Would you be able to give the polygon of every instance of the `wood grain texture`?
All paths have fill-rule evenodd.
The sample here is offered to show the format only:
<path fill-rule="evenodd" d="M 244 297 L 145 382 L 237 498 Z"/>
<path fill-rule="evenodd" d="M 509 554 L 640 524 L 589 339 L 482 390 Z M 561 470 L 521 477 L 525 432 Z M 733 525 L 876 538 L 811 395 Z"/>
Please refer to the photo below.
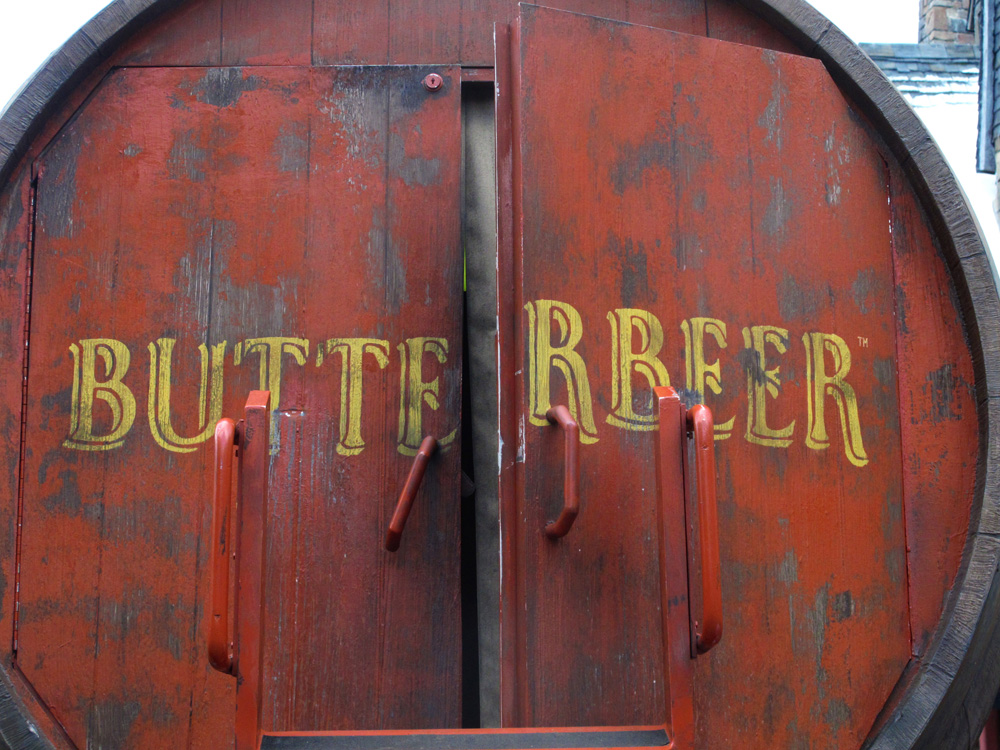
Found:
<path fill-rule="evenodd" d="M 15 557 L 21 465 L 23 375 L 25 366 L 26 298 L 29 263 L 29 244 L 32 221 L 30 171 L 23 168 L 0 193 L 0 302 L 6 312 L 0 340 L 0 365 L 8 375 L 0 381 L 0 422 L 3 426 L 3 437 L 0 441 L 0 460 L 6 468 L 7 477 L 0 487 L 0 505 L 3 521 L 0 525 L 0 581 L 4 582 L 0 590 L 0 632 L 11 634 L 11 641 L 1 640 L 3 654 L 10 656 L 12 649 L 15 596 Z"/>
<path fill-rule="evenodd" d="M 445 438 L 458 424 L 461 318 L 454 309 L 461 282 L 458 171 L 460 160 L 458 74 L 449 74 L 443 95 L 433 97 L 421 85 L 427 69 L 325 71 L 227 69 L 139 69 L 115 74 L 41 161 L 43 204 L 38 243 L 44 269 L 35 286 L 46 312 L 35 321 L 39 345 L 66 364 L 68 343 L 94 337 L 124 341 L 134 351 L 129 387 L 141 394 L 143 344 L 164 334 L 178 341 L 176 369 L 196 365 L 195 342 L 244 346 L 242 366 L 227 357 L 226 404 L 256 385 L 259 359 L 269 356 L 244 340 L 289 332 L 305 342 L 309 367 L 288 358 L 275 435 L 292 436 L 305 413 L 308 444 L 287 444 L 271 493 L 281 523 L 295 523 L 297 502 L 305 506 L 298 537 L 279 522 L 268 537 L 271 588 L 278 599 L 267 611 L 278 639 L 264 647 L 265 726 L 276 729 L 454 725 L 458 714 L 458 492 L 457 452 L 445 452 L 409 527 L 403 552 L 391 558 L 380 547 L 385 524 L 410 463 L 397 451 L 400 357 L 395 345 L 422 335 L 443 338 L 448 365 L 439 368 L 428 355 L 417 381 L 435 383 L 443 409 L 426 411 L 425 425 Z M 147 433 L 121 454 L 58 452 L 63 420 L 53 419 L 48 436 L 31 439 L 37 480 L 60 476 L 57 501 L 32 505 L 23 606 L 29 631 L 22 654 L 34 686 L 54 704 L 75 738 L 156 747 L 185 719 L 188 734 L 195 732 L 190 712 L 170 709 L 177 719 L 148 722 L 175 691 L 199 713 L 224 714 L 230 686 L 203 668 L 196 625 L 176 618 L 200 612 L 193 598 L 201 588 L 205 514 L 197 503 L 205 476 L 202 453 L 186 454 L 183 486 L 161 486 L 173 503 L 140 502 L 146 491 L 119 478 L 108 488 L 106 471 L 173 460 Z M 343 355 L 327 339 L 386 336 L 384 357 L 396 365 L 372 368 L 363 407 L 373 436 L 361 460 L 337 455 L 345 437 L 336 417 L 346 408 L 339 382 Z M 66 394 L 59 367 L 41 359 L 31 409 L 61 408 L 44 393 L 52 387 Z M 136 714 L 102 722 L 93 715 L 126 687 Z M 130 270 L 126 281 L 92 249 L 104 247 L 117 236 L 117 262 Z M 165 559 L 149 554 L 141 528 L 182 535 L 161 541 Z M 73 683 L 58 665 L 63 664 L 93 700 L 69 706 L 61 696 Z M 157 661 L 136 668 L 144 687 L 129 682 L 127 655 L 146 652 Z M 352 223 L 343 220 L 366 192 L 382 197 Z M 381 603 L 370 598 L 371 570 L 386 563 Z M 49 523 L 80 526 L 52 539 L 36 531 Z M 365 643 L 380 671 L 356 668 Z M 349 550 L 354 543 L 358 562 L 348 566 L 329 550 Z M 76 638 L 53 653 L 53 627 Z M 166 207 L 155 224 L 148 223 L 140 205 Z M 135 637 L 144 642 L 111 651 L 87 643 L 128 642 Z M 295 654 L 310 662 L 339 643 L 316 668 L 306 670 Z M 201 429 L 175 413 L 180 434 Z M 40 619 L 42 610 L 61 598 L 67 605 Z M 142 581 L 170 582 L 165 591 L 144 588 Z M 99 131 L 102 148 L 79 149 Z M 96 664 L 97 680 L 79 668 L 86 660 Z M 432 600 L 423 600 L 427 580 L 437 581 Z M 114 181 L 97 164 L 117 162 Z M 415 700 L 414 693 L 437 695 L 433 705 Z M 353 619 L 352 601 L 370 616 Z M 337 695 L 350 706 L 315 697 Z M 197 393 L 180 387 L 178 402 Z M 108 428 L 107 411 L 94 423 Z M 278 281 L 297 266 L 292 282 Z M 347 690 L 345 674 L 360 682 Z M 166 602 L 159 618 L 153 600 Z M 137 106 L 143 118 L 124 114 Z M 131 591 L 147 605 L 132 604 Z M 384 319 L 393 310 L 401 322 Z"/>
<path fill-rule="evenodd" d="M 428 94 L 421 84 L 427 68 L 317 70 L 308 97 L 310 115 L 302 134 L 309 139 L 309 166 L 300 170 L 298 223 L 304 233 L 298 262 L 305 280 L 283 323 L 320 345 L 330 335 L 371 337 L 391 342 L 385 368 L 366 353 L 363 401 L 365 448 L 359 456 L 343 456 L 337 447 L 342 392 L 323 383 L 339 383 L 343 354 L 329 349 L 318 367 L 314 359 L 276 417 L 281 447 L 273 468 L 268 590 L 281 605 L 269 606 L 264 727 L 279 730 L 455 727 L 460 721 L 460 618 L 458 608 L 459 454 L 445 439 L 459 424 L 461 347 L 459 208 L 460 120 L 457 72 L 444 70 L 447 90 L 439 96 Z M 381 541 L 413 460 L 398 450 L 400 345 L 406 338 L 436 336 L 448 340 L 447 363 L 438 363 L 430 353 L 423 357 L 424 379 L 439 382 L 440 410 L 423 408 L 425 429 L 446 444 L 432 461 L 397 554 L 386 553 Z M 319 248 L 338 248 L 336 264 Z"/>
<path fill-rule="evenodd" d="M 197 0 L 180 3 L 157 19 L 155 23 L 145 25 L 136 33 L 128 38 L 114 54 L 115 65 L 140 65 L 157 66 L 180 65 L 203 66 L 221 64 L 222 18 L 222 0 Z"/>
<path fill-rule="evenodd" d="M 992 700 L 998 675 L 980 658 L 991 649 L 990 640 L 998 613 L 995 580 L 996 557 L 992 557 L 993 569 L 970 565 L 974 552 L 989 559 L 996 552 L 977 534 L 993 525 L 1000 510 L 993 492 L 987 489 L 988 478 L 996 475 L 995 461 L 986 448 L 995 441 L 995 400 L 999 375 L 992 332 L 1000 312 L 995 285 L 975 223 L 949 168 L 911 109 L 881 73 L 842 33 L 805 4 L 784 0 L 744 3 L 793 39 L 805 52 L 817 54 L 850 98 L 867 115 L 898 158 L 927 215 L 953 277 L 962 312 L 974 368 L 976 393 L 980 406 L 980 430 L 976 486 L 969 534 L 963 554 L 963 563 L 927 652 L 909 689 L 894 701 L 867 741 L 870 747 L 922 746 L 964 747 L 961 734 L 951 740 L 939 727 L 963 722 L 971 728 L 980 725 Z M 950 661 L 939 658 L 944 645 L 965 657 Z M 956 633 L 963 623 L 979 623 L 968 639 Z M 970 258 L 971 265 L 959 264 L 959 258 Z"/>
<path fill-rule="evenodd" d="M 64 97 L 71 95 L 73 87 L 99 66 L 115 47 L 136 31 L 162 13 L 178 5 L 183 0 L 118 0 L 101 12 L 54 54 L 34 75 L 29 84 L 4 112 L 0 122 L 0 181 L 5 182 L 28 146 L 30 140 L 45 123 L 47 117 Z"/>
<path fill-rule="evenodd" d="M 463 39 L 463 9 L 461 3 L 436 3 L 428 4 L 427 0 L 389 0 L 389 64 L 397 64 L 415 61 L 426 61 L 430 63 L 462 63 L 461 54 Z M 483 27 L 469 31 L 483 34 L 492 30 Z"/>
<path fill-rule="evenodd" d="M 313 59 L 311 48 L 314 0 L 284 0 L 278 5 L 250 0 L 222 0 L 221 61 L 222 65 L 309 65 Z"/>
<path fill-rule="evenodd" d="M 972 509 L 978 460 L 979 428 L 972 361 L 967 348 L 961 310 L 945 261 L 930 233 L 928 223 L 893 156 L 886 155 L 892 165 L 889 174 L 898 336 L 898 376 L 900 384 L 900 418 L 902 434 L 910 617 L 914 655 L 921 656 L 934 633 L 946 598 L 958 573 Z"/>
<path fill-rule="evenodd" d="M 762 18 L 788 40 L 789 48 L 821 57 L 837 81 L 872 122 L 903 166 L 904 178 L 913 189 L 947 260 L 966 328 L 980 410 L 980 447 L 970 533 L 952 598 L 922 661 L 913 665 L 918 677 L 887 711 L 886 721 L 873 731 L 872 742 L 880 742 L 887 725 L 909 732 L 910 740 L 933 747 L 944 727 L 975 724 L 994 690 L 996 675 L 981 666 L 991 663 L 989 633 L 996 616 L 995 589 L 989 574 L 974 575 L 969 563 L 976 541 L 976 530 L 994 534 L 1000 525 L 996 498 L 988 488 L 996 487 L 995 429 L 990 426 L 996 412 L 996 351 L 998 310 L 993 275 L 950 173 L 916 120 L 874 66 L 813 11 L 800 2 L 740 0 L 754 17 Z M 32 148 L 32 159 L 77 108 L 70 102 L 83 100 L 115 60 L 164 64 L 216 64 L 218 23 L 207 2 L 189 3 L 118 0 L 52 60 L 0 121 L 0 180 L 6 181 Z M 315 54 L 314 62 L 387 62 L 390 32 L 380 39 L 376 33 L 359 40 L 344 22 L 333 27 L 340 38 L 327 59 Z M 462 60 L 489 63 L 492 32 L 470 33 L 467 25 L 461 35 Z M 952 640 L 948 630 L 956 620 L 979 622 L 981 631 L 967 639 Z M 127 58 L 106 57 L 138 29 L 145 29 L 146 43 L 130 46 Z M 708 4 L 709 31 L 726 27 L 724 5 L 714 0 Z M 754 26 L 753 35 L 735 40 L 774 47 L 782 43 L 760 26 Z M 474 21 L 481 29 L 491 28 L 493 19 L 509 18 L 510 12 L 498 6 L 485 12 L 488 22 Z M 945 642 L 965 659 L 936 662 L 939 645 Z M 463 5 L 462 19 L 479 18 L 481 4 Z M 360 43 L 380 49 L 371 58 L 352 49 Z M 317 26 L 322 13 L 332 11 L 333 3 L 317 3 Z M 962 745 L 957 730 L 953 739 L 941 739 L 939 746 Z M 200 734 L 191 741 L 211 746 L 212 735 Z M 194 733 L 203 732 L 207 722 L 196 719 Z M 960 596 L 968 586 L 983 596 Z M 609 10 L 586 8 L 602 15 L 613 15 Z M 619 17 L 633 21 L 630 10 Z"/>
<path fill-rule="evenodd" d="M 335 0 L 309 0 L 295 0 L 293 4 L 268 0 L 116 0 L 67 43 L 36 75 L 28 89 L 12 105 L 0 124 L 0 161 L 10 170 L 10 155 L 23 155 L 33 131 L 51 112 L 51 107 L 97 66 L 124 65 L 301 64 L 385 64 L 389 62 L 491 66 L 493 62 L 493 25 L 510 21 L 516 5 L 512 0 L 462 0 L 456 3 L 439 3 L 432 0 L 383 0 L 361 3 L 340 3 Z M 565 9 L 702 35 L 706 33 L 706 9 L 704 0 L 563 0 Z"/>
<path fill-rule="evenodd" d="M 370 2 L 352 3 L 318 2 L 314 14 L 313 53 L 313 64 L 326 65 L 339 63 L 348 64 L 380 65 L 388 63 L 390 39 L 390 0 L 374 0 Z M 369 33 L 358 33 L 367 29 Z"/>
<path fill-rule="evenodd" d="M 515 126 L 522 167 L 515 174 L 516 221 L 523 225 L 520 340 L 524 385 L 518 441 L 520 451 L 517 554 L 524 645 L 522 721 L 534 724 L 656 721 L 657 690 L 629 652 L 657 653 L 645 616 L 658 615 L 658 597 L 644 586 L 649 520 L 641 515 L 652 490 L 648 398 L 652 384 L 684 386 L 686 399 L 707 401 L 731 433 L 718 442 L 726 631 L 722 644 L 694 664 L 697 745 L 842 747 L 860 744 L 909 658 L 892 263 L 886 172 L 877 149 L 817 61 L 540 9 L 522 8 L 519 103 Z M 846 450 L 847 422 L 830 422 L 831 445 L 818 450 L 805 406 L 818 368 L 801 346 L 819 331 L 836 334 L 851 362 L 847 403 L 856 398 L 859 444 Z M 545 407 L 568 400 L 590 443 L 582 446 L 581 516 L 565 540 L 551 543 L 536 532 L 557 510 L 561 435 L 536 420 Z M 695 356 L 680 331 L 707 316 L 721 331 L 704 362 L 719 360 L 718 389 L 711 393 L 684 374 Z M 748 407 L 756 381 L 765 378 L 775 384 L 763 423 Z M 751 344 L 751 330 L 768 324 L 784 330 L 776 350 Z M 602 80 L 615 71 L 619 84 L 596 99 L 576 96 L 589 79 Z M 625 704 L 615 691 L 618 685 L 648 684 Z M 540 375 L 551 366 L 551 391 L 539 397 Z M 536 358 L 549 338 L 559 361 Z M 647 356 L 622 366 L 623 351 Z M 582 699 L 569 707 L 558 698 L 572 692 Z M 815 164 L 823 179 L 800 165 Z"/>
<path fill-rule="evenodd" d="M 707 15 L 707 37 L 794 54 L 802 54 L 802 50 L 791 40 L 750 10 L 739 4 L 738 0 L 712 0 L 706 3 Z"/>
<path fill-rule="evenodd" d="M 179 484 L 160 483 L 152 500 L 148 474 L 126 468 L 143 465 L 163 450 L 151 440 L 121 454 L 65 450 L 66 425 L 35 412 L 68 407 L 64 379 L 39 353 L 39 377 L 29 389 L 29 411 L 40 427 L 29 442 L 33 457 L 24 492 L 33 499 L 25 528 L 23 607 L 26 635 L 20 666 L 76 739 L 156 745 L 163 732 L 193 734 L 195 716 L 231 716 L 231 685 L 206 671 L 201 653 L 199 594 L 206 583 L 202 540 L 207 528 L 205 473 L 174 474 Z M 76 340 L 98 337 L 130 342 L 132 375 L 125 384 L 139 394 L 145 389 L 131 377 L 150 372 L 147 345 L 164 335 L 181 341 L 175 367 L 198 366 L 197 343 L 209 341 L 209 313 L 197 296 L 210 285 L 212 223 L 185 215 L 198 201 L 185 180 L 196 180 L 209 153 L 192 133 L 198 118 L 193 111 L 174 119 L 176 139 L 169 120 L 155 117 L 161 107 L 174 112 L 157 72 L 116 74 L 40 163 L 41 213 L 36 233 L 40 264 L 35 287 L 44 310 L 34 319 L 38 345 L 64 364 L 72 360 L 68 346 Z M 62 692 L 75 683 L 91 701 L 72 700 L 70 710 L 49 690 L 55 680 Z M 139 207 L 152 189 L 164 207 L 153 224 Z M 142 98 L 153 123 L 126 114 Z M 128 678 L 135 654 L 146 654 L 151 662 Z M 175 425 L 185 433 L 197 432 L 198 417 Z M 188 273 L 176 275 L 180 251 L 189 260 Z M 168 327 L 150 337 L 149 319 L 162 321 Z M 110 243 L 118 253 L 92 254 Z M 119 279 L 115 258 L 130 271 Z M 196 397 L 196 387 L 174 398 Z M 182 251 L 174 237 L 191 241 Z M 49 386 L 64 396 L 45 397 Z M 55 537 L 42 530 L 51 520 Z M 81 196 L 100 195 L 95 205 Z M 60 673 L 60 659 L 67 659 L 66 673 Z M 46 615 L 47 600 L 58 610 Z M 81 141 L 95 144 L 80 153 Z M 67 331 L 74 319 L 82 328 Z M 64 281 L 75 289 L 67 296 Z"/>

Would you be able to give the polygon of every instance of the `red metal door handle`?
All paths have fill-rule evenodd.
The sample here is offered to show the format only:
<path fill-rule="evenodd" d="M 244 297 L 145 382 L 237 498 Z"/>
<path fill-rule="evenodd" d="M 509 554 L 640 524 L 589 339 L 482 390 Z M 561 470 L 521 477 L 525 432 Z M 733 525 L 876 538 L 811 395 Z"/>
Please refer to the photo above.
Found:
<path fill-rule="evenodd" d="M 548 421 L 561 427 L 565 436 L 564 459 L 564 506 L 557 520 L 547 524 L 544 531 L 549 538 L 555 539 L 567 536 L 579 512 L 580 503 L 579 498 L 579 427 L 566 406 L 558 405 L 549 409 L 546 414 Z"/>
<path fill-rule="evenodd" d="M 232 469 L 233 449 L 236 443 L 236 425 L 232 419 L 224 418 L 219 421 L 215 430 L 213 444 L 213 498 L 211 604 L 211 617 L 208 644 L 209 661 L 212 667 L 227 674 L 232 672 L 233 663 L 232 642 L 230 637 L 229 614 L 230 553 L 229 548 L 230 514 L 232 489 Z"/>
<path fill-rule="evenodd" d="M 694 438 L 700 549 L 702 577 L 702 615 L 700 626 L 696 630 L 696 650 L 702 655 L 720 642 L 723 630 L 723 621 L 719 541 L 717 512 L 714 440 L 714 421 L 710 408 L 697 403 L 689 409 L 686 416 L 687 428 Z"/>
<path fill-rule="evenodd" d="M 436 451 L 438 444 L 434 437 L 426 436 L 422 442 L 398 502 L 385 537 L 385 549 L 395 553 L 399 548 L 402 534 L 410 512 L 412 505 L 423 479 L 428 462 Z"/>

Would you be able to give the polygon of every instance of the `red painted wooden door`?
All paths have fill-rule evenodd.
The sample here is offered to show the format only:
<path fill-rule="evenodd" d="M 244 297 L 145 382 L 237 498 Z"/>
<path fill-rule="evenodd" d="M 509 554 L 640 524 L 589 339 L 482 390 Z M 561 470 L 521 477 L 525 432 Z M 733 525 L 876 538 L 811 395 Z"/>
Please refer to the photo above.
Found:
<path fill-rule="evenodd" d="M 459 455 L 450 448 L 460 422 L 462 256 L 459 238 L 460 88 L 457 70 L 410 68 L 283 68 L 119 69 L 112 72 L 38 161 L 18 650 L 18 667 L 78 746 L 166 747 L 184 734 L 194 747 L 220 747 L 232 742 L 232 679 L 208 670 L 204 643 L 211 486 L 206 442 L 218 417 L 239 415 L 250 389 L 272 391 L 271 480 L 266 546 L 263 724 L 265 729 L 448 727 L 460 724 Z M 431 434 L 444 445 L 428 469 L 398 553 L 383 550 L 384 533 L 421 440 Z M 435 92 L 422 84 L 431 71 L 444 79 Z"/>
<path fill-rule="evenodd" d="M 516 615 L 503 621 L 518 686 L 511 722 L 528 725 L 654 724 L 663 721 L 664 688 L 654 446 L 653 386 L 673 385 L 689 403 L 705 402 L 715 413 L 725 634 L 720 645 L 692 664 L 697 747 L 846 747 L 862 741 L 908 660 L 909 648 L 896 367 L 896 331 L 887 170 L 862 119 L 853 113 L 818 61 L 580 15 L 523 5 L 510 56 L 513 75 L 514 328 L 518 421 L 503 439 L 516 445 L 506 594 Z M 541 533 L 562 505 L 562 435 L 544 417 L 555 404 L 567 404 L 580 426 L 580 515 L 567 537 L 553 542 Z M 701 580 L 692 540 L 689 590 L 669 592 L 671 606 L 689 606 L 698 618 Z M 690 539 L 698 527 L 689 502 Z"/>

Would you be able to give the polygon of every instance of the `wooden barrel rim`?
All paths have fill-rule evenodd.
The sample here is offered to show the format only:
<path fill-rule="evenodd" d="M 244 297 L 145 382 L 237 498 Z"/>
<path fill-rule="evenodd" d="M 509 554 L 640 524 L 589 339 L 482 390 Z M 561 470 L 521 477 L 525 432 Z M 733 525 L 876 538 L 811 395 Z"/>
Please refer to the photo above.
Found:
<path fill-rule="evenodd" d="M 865 748 L 965 747 L 993 701 L 1000 678 L 1000 634 L 995 634 L 1000 616 L 1000 449 L 1000 307 L 997 291 L 997 276 L 976 221 L 953 174 L 936 144 L 907 102 L 869 58 L 842 31 L 803 0 L 735 0 L 785 34 L 805 53 L 821 60 L 839 86 L 869 118 L 902 165 L 935 229 L 956 286 L 973 359 L 980 425 L 980 440 L 975 495 L 961 567 L 926 655 L 905 672 L 867 740 Z M 49 115 L 66 95 L 127 37 L 185 0 L 116 0 L 82 28 L 40 68 L 0 116 L 0 185 L 7 180 Z M 0 742 L 19 748 L 47 748 L 6 674 L 0 669 Z"/>

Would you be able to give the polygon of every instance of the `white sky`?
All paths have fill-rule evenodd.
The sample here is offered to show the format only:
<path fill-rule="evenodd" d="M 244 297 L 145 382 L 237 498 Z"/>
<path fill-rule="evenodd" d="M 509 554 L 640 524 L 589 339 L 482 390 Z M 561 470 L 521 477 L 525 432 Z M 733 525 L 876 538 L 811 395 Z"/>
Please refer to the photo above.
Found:
<path fill-rule="evenodd" d="M 919 14 L 919 0 L 811 0 L 811 4 L 829 18 L 856 42 L 878 42 L 917 43 Z"/>

